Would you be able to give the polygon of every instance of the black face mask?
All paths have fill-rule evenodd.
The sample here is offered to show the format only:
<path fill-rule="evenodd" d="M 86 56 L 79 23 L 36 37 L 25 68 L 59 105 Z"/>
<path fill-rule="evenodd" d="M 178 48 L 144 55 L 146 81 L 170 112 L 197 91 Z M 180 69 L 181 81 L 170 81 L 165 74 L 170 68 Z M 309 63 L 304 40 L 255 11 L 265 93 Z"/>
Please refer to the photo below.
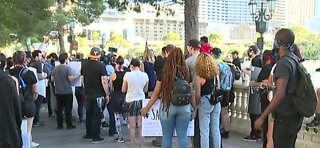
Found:
<path fill-rule="evenodd" d="M 247 52 L 248 57 L 251 58 L 253 56 L 249 54 L 252 52 Z"/>

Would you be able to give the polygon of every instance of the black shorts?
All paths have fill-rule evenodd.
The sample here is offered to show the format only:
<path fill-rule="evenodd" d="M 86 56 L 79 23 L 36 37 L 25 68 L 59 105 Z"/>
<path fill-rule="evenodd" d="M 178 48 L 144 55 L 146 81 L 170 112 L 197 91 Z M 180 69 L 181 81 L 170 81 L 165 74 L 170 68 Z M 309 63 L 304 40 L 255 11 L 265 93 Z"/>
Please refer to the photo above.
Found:
<path fill-rule="evenodd" d="M 25 101 L 21 103 L 21 107 L 22 117 L 30 118 L 35 116 L 36 109 L 34 101 L 29 100 L 25 100 Z"/>
<path fill-rule="evenodd" d="M 222 100 L 221 101 L 221 107 L 225 107 L 229 106 L 229 97 L 230 99 L 229 95 L 229 91 L 224 91 L 220 90 L 223 96 Z"/>
<path fill-rule="evenodd" d="M 140 101 L 133 101 L 133 102 L 130 113 L 130 117 L 136 116 L 140 116 L 140 111 L 142 108 L 142 100 L 138 100 Z"/>

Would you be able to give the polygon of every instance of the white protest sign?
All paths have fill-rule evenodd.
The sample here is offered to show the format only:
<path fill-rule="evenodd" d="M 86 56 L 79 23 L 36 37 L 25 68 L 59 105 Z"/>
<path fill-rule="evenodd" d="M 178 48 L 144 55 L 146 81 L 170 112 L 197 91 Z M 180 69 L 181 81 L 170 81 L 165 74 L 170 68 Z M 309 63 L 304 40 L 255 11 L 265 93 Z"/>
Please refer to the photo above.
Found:
<path fill-rule="evenodd" d="M 162 136 L 162 129 L 159 117 L 160 110 L 159 112 L 160 104 L 160 100 L 157 100 L 150 109 L 148 113 L 148 117 L 143 117 L 142 120 L 142 136 L 147 136 L 145 137 L 152 136 Z M 194 120 L 193 120 L 189 122 L 189 124 L 187 134 L 189 136 L 193 136 L 194 134 Z M 143 102 L 143 107 L 146 106 L 149 100 L 150 99 L 144 99 Z M 176 132 L 174 132 L 174 136 L 176 136 Z"/>
<path fill-rule="evenodd" d="M 71 61 L 73 62 L 69 62 L 68 65 L 71 69 L 72 73 L 73 77 L 74 76 L 78 75 L 81 69 L 81 61 Z M 81 87 L 81 79 L 79 76 L 78 78 L 71 82 L 71 84 L 72 86 Z M 61 65 L 60 64 L 59 62 L 55 62 L 55 66 Z"/>

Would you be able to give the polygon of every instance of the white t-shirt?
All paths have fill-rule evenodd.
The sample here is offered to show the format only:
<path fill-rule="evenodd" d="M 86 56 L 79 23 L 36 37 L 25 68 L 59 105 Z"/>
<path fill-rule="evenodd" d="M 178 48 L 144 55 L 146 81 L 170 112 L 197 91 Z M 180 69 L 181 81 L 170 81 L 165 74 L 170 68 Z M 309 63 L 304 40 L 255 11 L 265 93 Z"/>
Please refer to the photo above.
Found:
<path fill-rule="evenodd" d="M 144 87 L 147 83 L 149 80 L 148 75 L 144 72 L 142 72 L 138 70 L 136 71 L 127 72 L 126 74 L 125 74 L 123 79 L 127 82 L 128 88 L 126 96 L 126 102 L 129 102 L 141 100 L 145 99 Z"/>

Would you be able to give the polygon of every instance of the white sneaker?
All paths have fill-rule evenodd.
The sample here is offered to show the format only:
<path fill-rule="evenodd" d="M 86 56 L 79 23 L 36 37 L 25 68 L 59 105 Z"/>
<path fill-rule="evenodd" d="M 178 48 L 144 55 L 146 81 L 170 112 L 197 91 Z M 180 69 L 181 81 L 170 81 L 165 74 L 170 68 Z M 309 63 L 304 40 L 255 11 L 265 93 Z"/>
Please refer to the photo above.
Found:
<path fill-rule="evenodd" d="M 31 147 L 36 147 L 40 146 L 40 144 L 35 142 L 32 142 L 31 145 Z"/>

